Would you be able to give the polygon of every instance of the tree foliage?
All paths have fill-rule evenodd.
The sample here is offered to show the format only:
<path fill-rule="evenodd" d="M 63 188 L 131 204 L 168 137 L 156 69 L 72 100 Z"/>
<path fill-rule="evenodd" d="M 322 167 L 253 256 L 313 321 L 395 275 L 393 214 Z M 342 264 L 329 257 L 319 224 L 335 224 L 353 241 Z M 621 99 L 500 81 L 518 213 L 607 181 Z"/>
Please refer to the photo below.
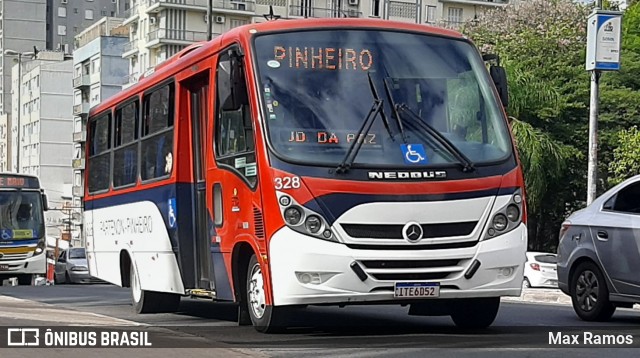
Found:
<path fill-rule="evenodd" d="M 569 0 L 533 0 L 487 10 L 475 21 L 466 25 L 463 30 L 483 51 L 499 54 L 508 74 L 511 100 L 506 112 L 517 119 L 512 126 L 524 170 L 528 196 L 530 249 L 555 250 L 559 225 L 569 213 L 585 205 L 587 164 L 590 79 L 585 64 L 587 18 L 593 7 Z M 598 192 L 601 193 L 614 183 L 638 172 L 640 135 L 632 126 L 640 125 L 640 1 L 633 1 L 623 15 L 622 71 L 603 73 L 601 81 L 599 123 Z"/>

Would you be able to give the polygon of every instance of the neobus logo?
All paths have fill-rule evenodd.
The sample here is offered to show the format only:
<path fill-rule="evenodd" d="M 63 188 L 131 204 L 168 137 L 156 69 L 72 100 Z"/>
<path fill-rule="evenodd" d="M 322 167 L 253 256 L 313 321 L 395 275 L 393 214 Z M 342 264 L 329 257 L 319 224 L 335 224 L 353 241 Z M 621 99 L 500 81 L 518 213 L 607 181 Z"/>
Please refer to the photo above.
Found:
<path fill-rule="evenodd" d="M 391 179 L 442 179 L 447 177 L 446 171 L 374 171 L 369 171 L 368 174 L 369 179 L 376 179 L 380 180 Z"/>

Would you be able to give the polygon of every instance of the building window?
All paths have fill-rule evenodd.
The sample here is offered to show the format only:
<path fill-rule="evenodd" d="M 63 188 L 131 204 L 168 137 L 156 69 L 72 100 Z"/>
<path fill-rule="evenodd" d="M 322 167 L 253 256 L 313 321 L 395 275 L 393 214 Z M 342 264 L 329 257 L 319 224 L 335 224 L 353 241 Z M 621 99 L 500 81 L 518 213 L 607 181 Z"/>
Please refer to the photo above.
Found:
<path fill-rule="evenodd" d="M 66 7 L 58 7 L 58 16 L 63 18 L 66 17 L 66 9 L 67 11 Z"/>
<path fill-rule="evenodd" d="M 66 26 L 62 25 L 58 25 L 58 32 L 57 30 L 58 35 L 63 36 L 67 35 L 66 34 Z"/>
<path fill-rule="evenodd" d="M 248 24 L 249 22 L 248 20 L 240 19 L 230 19 L 230 24 L 231 28 L 233 28 Z"/>
<path fill-rule="evenodd" d="M 107 12 L 103 10 L 102 12 L 101 10 L 101 16 L 106 16 L 107 14 Z"/>
<path fill-rule="evenodd" d="M 380 0 L 371 0 L 371 16 L 374 17 L 380 17 Z"/>
<path fill-rule="evenodd" d="M 463 9 L 461 8 L 450 7 L 448 10 L 448 22 L 454 24 L 458 24 L 462 23 L 463 19 Z"/>
<path fill-rule="evenodd" d="M 436 6 L 427 5 L 426 8 L 426 23 L 433 24 L 435 24 L 436 20 Z"/>
<path fill-rule="evenodd" d="M 79 13 L 78 8 L 74 8 L 74 13 L 77 14 Z"/>
<path fill-rule="evenodd" d="M 93 10 L 89 9 L 87 10 L 85 10 L 85 19 L 89 20 L 93 20 L 94 17 Z"/>

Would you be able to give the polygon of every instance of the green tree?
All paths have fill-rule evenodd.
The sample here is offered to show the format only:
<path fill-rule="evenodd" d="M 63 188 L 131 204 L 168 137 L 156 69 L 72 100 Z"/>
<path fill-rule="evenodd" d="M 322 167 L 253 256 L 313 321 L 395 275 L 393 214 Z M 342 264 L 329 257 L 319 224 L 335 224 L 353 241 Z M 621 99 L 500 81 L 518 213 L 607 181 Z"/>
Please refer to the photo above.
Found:
<path fill-rule="evenodd" d="M 611 175 L 609 179 L 610 184 L 613 185 L 617 184 L 634 175 L 640 174 L 640 132 L 636 126 L 623 130 L 622 130 L 616 135 L 617 145 L 613 152 L 613 156 L 614 160 L 609 164 L 609 171 Z"/>

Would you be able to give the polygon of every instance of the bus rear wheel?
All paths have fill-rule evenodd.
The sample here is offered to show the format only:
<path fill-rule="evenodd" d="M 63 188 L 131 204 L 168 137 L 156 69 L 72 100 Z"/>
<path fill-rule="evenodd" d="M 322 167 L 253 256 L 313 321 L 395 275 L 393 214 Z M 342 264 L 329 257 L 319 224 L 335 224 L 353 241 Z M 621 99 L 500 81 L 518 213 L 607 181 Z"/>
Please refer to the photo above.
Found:
<path fill-rule="evenodd" d="M 246 302 L 249 315 L 253 325 L 257 331 L 264 333 L 273 333 L 283 331 L 285 327 L 288 311 L 288 307 L 278 307 L 266 304 L 266 294 L 264 288 L 264 278 L 261 266 L 257 259 L 255 253 L 251 258 L 247 267 L 246 284 Z"/>
<path fill-rule="evenodd" d="M 143 290 L 141 288 L 139 277 L 139 275 L 132 261 L 130 269 L 130 282 L 133 306 L 136 312 L 141 314 L 146 313 L 172 313 L 177 311 L 180 301 L 180 296 L 176 294 Z"/>
<path fill-rule="evenodd" d="M 451 317 L 456 326 L 460 328 L 471 329 L 481 329 L 486 328 L 492 324 L 497 316 L 500 304 L 500 297 L 490 297 L 488 298 L 462 299 L 458 301 L 453 312 L 451 312 Z"/>

